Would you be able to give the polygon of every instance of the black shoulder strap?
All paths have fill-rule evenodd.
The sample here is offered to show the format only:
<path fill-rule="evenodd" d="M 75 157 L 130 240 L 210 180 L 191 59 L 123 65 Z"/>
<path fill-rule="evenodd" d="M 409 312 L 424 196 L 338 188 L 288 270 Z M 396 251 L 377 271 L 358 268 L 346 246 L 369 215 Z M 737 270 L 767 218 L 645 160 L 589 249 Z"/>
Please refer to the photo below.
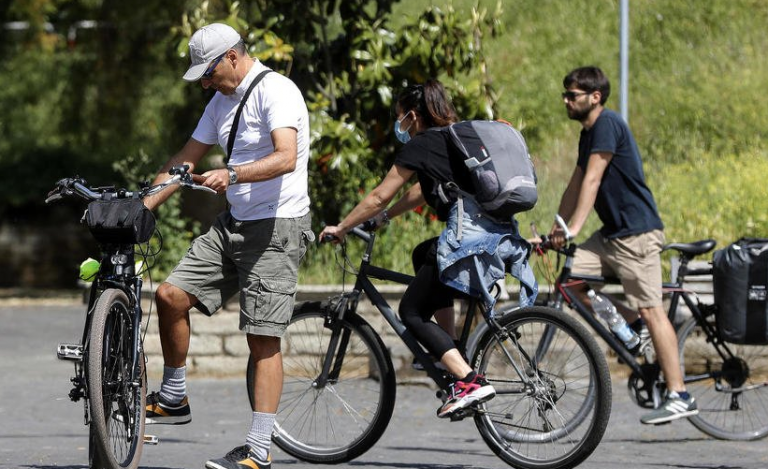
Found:
<path fill-rule="evenodd" d="M 243 108 L 250 94 L 257 84 L 261 81 L 264 76 L 272 71 L 271 68 L 263 71 L 256 76 L 244 94 L 244 95 L 236 112 L 228 138 L 226 158 L 225 163 L 229 161 L 232 151 L 236 134 Z"/>

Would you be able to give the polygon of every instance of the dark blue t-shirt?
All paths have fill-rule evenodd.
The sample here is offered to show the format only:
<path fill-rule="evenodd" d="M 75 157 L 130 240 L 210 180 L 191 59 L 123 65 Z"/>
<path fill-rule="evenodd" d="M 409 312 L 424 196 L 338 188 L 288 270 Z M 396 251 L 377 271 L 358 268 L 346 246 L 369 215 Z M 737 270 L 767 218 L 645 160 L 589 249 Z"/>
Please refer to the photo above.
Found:
<path fill-rule="evenodd" d="M 607 238 L 617 238 L 644 233 L 656 229 L 663 229 L 663 224 L 661 220 L 652 194 L 646 183 L 639 152 L 634 138 L 628 126 L 621 116 L 612 110 L 604 109 L 589 130 L 583 129 L 580 136 L 578 165 L 585 174 L 590 155 L 600 152 L 612 153 L 613 157 L 606 169 L 599 187 L 595 203 L 595 209 L 602 223 L 601 234 Z"/>

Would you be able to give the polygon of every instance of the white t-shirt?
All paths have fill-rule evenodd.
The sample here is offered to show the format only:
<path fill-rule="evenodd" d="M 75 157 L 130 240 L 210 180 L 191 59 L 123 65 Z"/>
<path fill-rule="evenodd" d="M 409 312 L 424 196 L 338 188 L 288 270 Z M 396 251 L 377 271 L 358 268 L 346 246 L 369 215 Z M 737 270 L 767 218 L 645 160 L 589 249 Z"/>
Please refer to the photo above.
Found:
<path fill-rule="evenodd" d="M 301 92 L 291 80 L 276 72 L 266 74 L 252 91 L 243 109 L 229 164 L 235 166 L 252 162 L 272 154 L 274 150 L 270 133 L 275 129 L 289 127 L 297 130 L 298 153 L 295 171 L 270 180 L 252 183 L 237 183 L 229 186 L 227 193 L 231 214 L 236 220 L 255 220 L 269 218 L 297 218 L 309 212 L 308 179 L 309 145 L 310 141 L 308 111 Z M 225 151 L 234 117 L 243 95 L 255 77 L 267 68 L 254 58 L 254 64 L 233 95 L 229 96 L 217 92 L 208 104 L 191 138 L 206 144 L 219 144 Z"/>

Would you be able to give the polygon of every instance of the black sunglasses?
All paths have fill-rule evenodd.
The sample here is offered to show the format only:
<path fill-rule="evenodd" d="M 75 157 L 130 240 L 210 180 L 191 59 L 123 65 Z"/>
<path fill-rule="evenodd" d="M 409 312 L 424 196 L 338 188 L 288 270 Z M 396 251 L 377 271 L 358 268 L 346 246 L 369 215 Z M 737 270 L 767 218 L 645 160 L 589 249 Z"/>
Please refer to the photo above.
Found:
<path fill-rule="evenodd" d="M 561 94 L 561 95 L 563 99 L 570 101 L 574 101 L 580 97 L 580 96 L 585 95 L 591 94 L 592 93 L 588 92 L 566 91 Z"/>
<path fill-rule="evenodd" d="M 202 78 L 211 79 L 213 75 L 214 71 L 226 54 L 226 51 L 225 53 L 221 55 L 213 61 L 206 71 L 205 71 L 201 77 Z"/>

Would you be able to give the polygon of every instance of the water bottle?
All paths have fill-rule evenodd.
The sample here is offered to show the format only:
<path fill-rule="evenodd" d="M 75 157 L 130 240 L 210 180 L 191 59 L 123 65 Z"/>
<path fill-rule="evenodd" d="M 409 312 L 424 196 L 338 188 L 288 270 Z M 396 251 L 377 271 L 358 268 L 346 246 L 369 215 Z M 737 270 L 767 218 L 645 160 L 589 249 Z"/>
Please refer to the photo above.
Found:
<path fill-rule="evenodd" d="M 605 296 L 597 294 L 594 290 L 590 289 L 587 294 L 591 301 L 593 310 L 597 315 L 605 321 L 610 329 L 625 345 L 627 349 L 632 350 L 639 345 L 640 341 L 639 337 L 629 326 L 621 314 L 617 311 L 615 307 Z"/>

